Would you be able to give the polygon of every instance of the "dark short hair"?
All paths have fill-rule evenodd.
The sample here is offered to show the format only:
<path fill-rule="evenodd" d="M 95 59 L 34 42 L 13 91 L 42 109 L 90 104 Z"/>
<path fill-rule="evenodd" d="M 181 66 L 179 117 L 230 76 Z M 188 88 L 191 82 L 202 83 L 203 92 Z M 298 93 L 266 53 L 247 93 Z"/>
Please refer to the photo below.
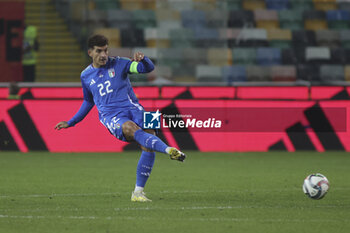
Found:
<path fill-rule="evenodd" d="M 108 45 L 108 40 L 104 35 L 96 34 L 91 36 L 90 36 L 88 40 L 88 49 L 93 49 L 94 47 L 95 46 L 102 47 L 106 45 Z"/>

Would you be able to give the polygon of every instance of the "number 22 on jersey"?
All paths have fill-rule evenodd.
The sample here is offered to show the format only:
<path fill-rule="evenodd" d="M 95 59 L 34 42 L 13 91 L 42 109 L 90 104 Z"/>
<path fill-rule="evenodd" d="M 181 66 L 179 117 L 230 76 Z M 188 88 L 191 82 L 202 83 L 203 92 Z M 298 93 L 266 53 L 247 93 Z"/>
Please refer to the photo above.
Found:
<path fill-rule="evenodd" d="M 98 84 L 100 96 L 103 96 L 109 93 L 113 92 L 113 89 L 110 89 L 111 84 L 110 81 L 105 81 L 104 84 Z"/>

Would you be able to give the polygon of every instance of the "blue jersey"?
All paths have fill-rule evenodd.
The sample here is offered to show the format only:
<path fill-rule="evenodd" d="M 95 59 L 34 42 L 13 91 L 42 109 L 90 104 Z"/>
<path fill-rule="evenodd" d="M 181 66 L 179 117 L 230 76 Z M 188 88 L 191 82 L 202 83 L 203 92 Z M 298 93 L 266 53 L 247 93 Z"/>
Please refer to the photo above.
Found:
<path fill-rule="evenodd" d="M 139 106 L 137 97 L 135 95 L 130 82 L 128 75 L 132 61 L 119 57 L 115 58 L 113 57 L 108 59 L 108 61 L 106 65 L 100 68 L 95 68 L 90 64 L 81 74 L 81 79 L 84 96 L 84 100 L 94 102 L 98 110 L 100 115 L 104 116 L 115 113 L 117 111 L 131 107 Z"/>
<path fill-rule="evenodd" d="M 129 59 L 117 57 L 109 57 L 107 64 L 99 68 L 94 68 L 91 63 L 81 74 L 81 79 L 84 97 L 84 101 L 79 111 L 68 123 L 71 127 L 83 119 L 95 104 L 98 110 L 100 119 L 114 115 L 119 112 L 135 107 L 142 109 L 132 88 L 128 75 L 130 73 L 146 73 L 153 70 L 154 66 L 150 59 L 146 57 L 140 62 L 138 63 Z"/>

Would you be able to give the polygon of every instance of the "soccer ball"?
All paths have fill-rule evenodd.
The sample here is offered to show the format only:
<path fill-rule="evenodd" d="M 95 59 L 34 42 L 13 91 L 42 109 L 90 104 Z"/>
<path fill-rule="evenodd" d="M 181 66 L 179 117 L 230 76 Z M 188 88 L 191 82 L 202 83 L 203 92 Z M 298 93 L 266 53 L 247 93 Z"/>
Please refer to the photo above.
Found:
<path fill-rule="evenodd" d="M 327 178 L 323 175 L 319 173 L 315 173 L 317 174 L 312 174 L 306 177 L 303 184 L 303 190 L 306 195 L 311 198 L 317 200 L 317 199 L 321 199 L 326 195 L 329 188 L 329 183 Z"/>

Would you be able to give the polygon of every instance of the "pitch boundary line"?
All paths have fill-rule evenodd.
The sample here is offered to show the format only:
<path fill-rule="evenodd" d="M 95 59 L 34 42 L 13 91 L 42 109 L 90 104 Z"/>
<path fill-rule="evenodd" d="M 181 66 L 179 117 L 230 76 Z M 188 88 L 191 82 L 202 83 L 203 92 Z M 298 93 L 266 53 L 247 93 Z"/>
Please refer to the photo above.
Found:
<path fill-rule="evenodd" d="M 258 209 L 275 209 L 288 208 L 290 207 L 276 206 L 267 206 L 249 205 L 243 206 L 245 205 L 239 205 L 235 206 L 193 206 L 171 207 L 131 207 L 104 209 L 102 210 L 108 210 L 113 212 L 134 211 L 157 211 L 161 210 L 166 211 L 171 211 L 178 210 L 176 211 L 197 210 L 211 210 L 215 209 L 220 210 L 246 209 L 254 208 Z M 33 209 L 16 209 L 16 211 L 29 212 L 53 211 L 78 211 L 89 210 L 82 208 L 37 208 Z M 331 205 L 324 206 L 320 205 L 313 207 L 320 208 L 339 208 L 339 206 Z M 0 209 L 0 211 L 4 212 L 13 211 L 13 209 Z M 348 206 L 343 206 L 344 208 L 348 208 Z M 94 210 L 100 210 L 95 208 L 94 208 Z"/>
<path fill-rule="evenodd" d="M 0 195 L 0 198 L 31 198 L 52 197 L 71 197 L 78 196 L 76 197 L 83 196 L 110 196 L 114 195 L 131 194 L 131 190 L 130 192 L 121 192 L 99 193 L 65 193 L 57 194 L 59 193 L 45 194 L 31 194 L 9 195 Z M 279 192 L 292 191 L 290 190 L 296 191 L 300 189 L 298 188 L 293 188 L 289 189 L 256 189 L 252 189 L 228 190 L 188 190 L 172 191 L 166 190 L 154 192 L 151 193 L 158 193 L 165 194 L 172 193 L 170 194 L 187 193 L 238 193 L 249 192 L 264 191 Z M 350 188 L 346 188 L 339 187 L 335 188 L 332 188 L 332 190 L 350 190 Z"/>
<path fill-rule="evenodd" d="M 155 220 L 159 221 L 160 220 L 165 221 L 169 220 L 174 221 L 188 221 L 192 222 L 196 221 L 215 222 L 260 222 L 264 223 L 269 222 L 298 222 L 296 223 L 303 222 L 331 222 L 335 223 L 342 222 L 349 222 L 349 219 L 341 219 L 337 220 L 333 219 L 265 219 L 243 218 L 174 218 L 170 218 L 148 217 L 142 217 L 120 216 L 107 216 L 103 217 L 93 216 L 46 216 L 24 215 L 19 216 L 15 215 L 0 215 L 0 219 L 61 219 L 94 220 L 113 220 L 117 219 L 122 220 Z"/>
<path fill-rule="evenodd" d="M 122 193 L 118 193 L 116 192 L 114 193 L 79 193 L 73 194 L 75 193 L 67 194 L 54 194 L 56 193 L 48 194 L 32 194 L 14 195 L 0 195 L 0 198 L 18 198 L 22 197 L 26 198 L 31 198 L 50 197 L 65 197 L 84 196 L 101 196 L 118 195 Z"/>

